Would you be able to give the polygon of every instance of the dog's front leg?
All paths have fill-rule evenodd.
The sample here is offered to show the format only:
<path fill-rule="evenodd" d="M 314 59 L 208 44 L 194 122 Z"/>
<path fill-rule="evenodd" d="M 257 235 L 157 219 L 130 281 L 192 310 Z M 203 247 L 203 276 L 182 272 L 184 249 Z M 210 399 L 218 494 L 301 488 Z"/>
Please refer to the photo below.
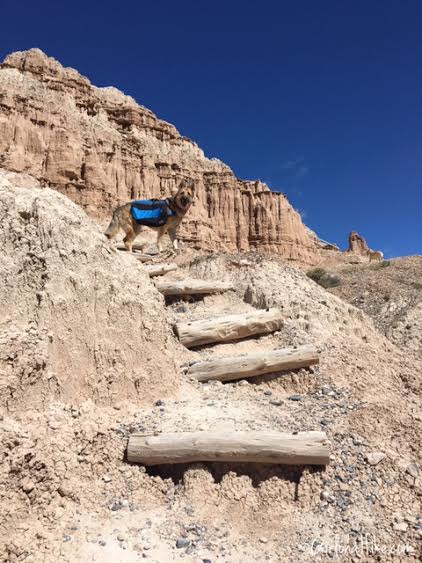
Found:
<path fill-rule="evenodd" d="M 157 243 L 158 249 L 160 253 L 164 250 L 163 239 L 164 236 L 166 232 L 166 229 L 162 227 L 158 230 L 157 237 Z"/>
<path fill-rule="evenodd" d="M 177 227 L 174 228 L 170 229 L 169 228 L 168 234 L 173 246 L 173 248 L 176 252 L 178 249 L 177 230 Z"/>

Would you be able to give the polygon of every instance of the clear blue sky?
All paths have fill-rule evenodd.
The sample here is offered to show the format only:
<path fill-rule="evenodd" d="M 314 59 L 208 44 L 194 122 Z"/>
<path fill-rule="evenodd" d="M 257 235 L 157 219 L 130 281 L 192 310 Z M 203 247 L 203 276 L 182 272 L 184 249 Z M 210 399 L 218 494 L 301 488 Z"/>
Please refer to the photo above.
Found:
<path fill-rule="evenodd" d="M 115 85 L 176 126 L 185 135 L 197 141 L 209 157 L 216 156 L 230 165 L 238 176 L 249 179 L 261 178 L 275 190 L 285 191 L 294 206 L 302 212 L 306 223 L 324 239 L 346 246 L 348 232 L 355 229 L 365 235 L 371 247 L 383 249 L 388 256 L 422 253 L 422 0 L 386 0 L 194 1 L 188 0 L 54 1 L 2 2 L 0 21 L 0 59 L 12 51 L 38 47 L 89 77 L 96 85 Z"/>

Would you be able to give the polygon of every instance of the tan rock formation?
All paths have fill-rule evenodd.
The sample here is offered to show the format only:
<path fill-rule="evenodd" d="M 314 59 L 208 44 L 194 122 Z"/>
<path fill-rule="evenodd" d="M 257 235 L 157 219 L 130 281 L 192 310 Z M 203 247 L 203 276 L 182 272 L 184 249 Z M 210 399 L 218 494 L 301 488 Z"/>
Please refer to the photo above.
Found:
<path fill-rule="evenodd" d="M 370 250 L 364 238 L 356 232 L 352 231 L 349 235 L 349 246 L 348 251 L 354 253 L 359 254 L 363 256 L 367 255 L 369 250 Z"/>
<path fill-rule="evenodd" d="M 43 184 L 55 188 L 82 206 L 93 217 L 105 219 L 116 205 L 133 198 L 166 196 L 182 176 L 194 178 L 197 191 L 196 204 L 180 235 L 193 246 L 200 249 L 253 250 L 272 251 L 291 259 L 310 264 L 318 261 L 319 250 L 314 238 L 310 236 L 299 215 L 292 207 L 284 195 L 272 192 L 261 181 L 241 181 L 236 178 L 230 168 L 217 159 L 208 159 L 195 143 L 179 134 L 175 127 L 159 119 L 149 110 L 114 88 L 97 88 L 75 70 L 64 67 L 38 49 L 10 54 L 0 68 L 0 166 L 9 170 L 31 174 Z"/>
<path fill-rule="evenodd" d="M 369 258 L 369 261 L 375 260 L 378 261 L 382 261 L 384 257 L 383 253 L 378 250 L 372 250 L 367 244 L 366 240 L 360 235 L 357 232 L 353 231 L 349 234 L 349 247 L 348 252 Z"/>

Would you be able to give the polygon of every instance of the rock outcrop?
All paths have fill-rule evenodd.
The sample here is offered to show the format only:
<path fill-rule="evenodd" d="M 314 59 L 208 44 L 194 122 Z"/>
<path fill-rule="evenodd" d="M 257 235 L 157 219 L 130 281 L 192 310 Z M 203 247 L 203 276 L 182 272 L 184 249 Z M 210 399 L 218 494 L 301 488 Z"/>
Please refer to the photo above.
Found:
<path fill-rule="evenodd" d="M 194 178 L 197 195 L 196 204 L 181 232 L 181 237 L 197 249 L 254 250 L 275 252 L 289 259 L 311 264 L 318 261 L 319 249 L 314 238 L 309 234 L 300 217 L 283 194 L 271 192 L 261 181 L 244 181 L 237 179 L 229 167 L 217 159 L 208 159 L 195 143 L 181 135 L 174 126 L 159 119 L 149 110 L 114 88 L 97 88 L 75 70 L 64 67 L 38 49 L 10 54 L 0 67 L 0 166 L 12 171 L 29 173 L 44 184 L 58 190 L 80 205 L 93 217 L 104 220 L 116 205 L 133 198 L 166 196 L 182 177 Z"/>
<path fill-rule="evenodd" d="M 379 250 L 372 250 L 367 244 L 366 240 L 360 235 L 357 232 L 353 231 L 349 235 L 349 245 L 348 252 L 352 254 L 369 258 L 369 261 L 375 260 L 378 261 L 383 261 L 384 257 L 383 253 Z"/>
<path fill-rule="evenodd" d="M 370 249 L 369 248 L 365 239 L 359 233 L 352 231 L 349 235 L 349 245 L 348 252 L 350 252 L 364 256 L 367 256 Z"/>

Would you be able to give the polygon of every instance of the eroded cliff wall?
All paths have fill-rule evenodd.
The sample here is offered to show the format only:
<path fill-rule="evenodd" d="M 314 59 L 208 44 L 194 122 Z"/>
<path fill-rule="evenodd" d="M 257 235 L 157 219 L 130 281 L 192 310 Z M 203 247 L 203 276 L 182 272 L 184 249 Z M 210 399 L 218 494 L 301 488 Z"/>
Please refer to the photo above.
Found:
<path fill-rule="evenodd" d="M 116 205 L 134 198 L 167 196 L 180 178 L 189 177 L 195 180 L 197 198 L 196 203 L 181 231 L 181 237 L 197 248 L 205 250 L 255 250 L 276 252 L 289 259 L 311 264 L 318 261 L 319 249 L 300 218 L 283 194 L 271 192 L 261 181 L 244 181 L 237 179 L 229 167 L 217 159 L 208 159 L 195 143 L 181 135 L 173 125 L 159 119 L 149 110 L 114 88 L 97 88 L 75 70 L 64 67 L 38 49 L 10 54 L 0 67 L 0 166 L 12 171 L 29 173 L 45 185 L 55 188 L 82 206 L 94 218 L 105 219 Z"/>

